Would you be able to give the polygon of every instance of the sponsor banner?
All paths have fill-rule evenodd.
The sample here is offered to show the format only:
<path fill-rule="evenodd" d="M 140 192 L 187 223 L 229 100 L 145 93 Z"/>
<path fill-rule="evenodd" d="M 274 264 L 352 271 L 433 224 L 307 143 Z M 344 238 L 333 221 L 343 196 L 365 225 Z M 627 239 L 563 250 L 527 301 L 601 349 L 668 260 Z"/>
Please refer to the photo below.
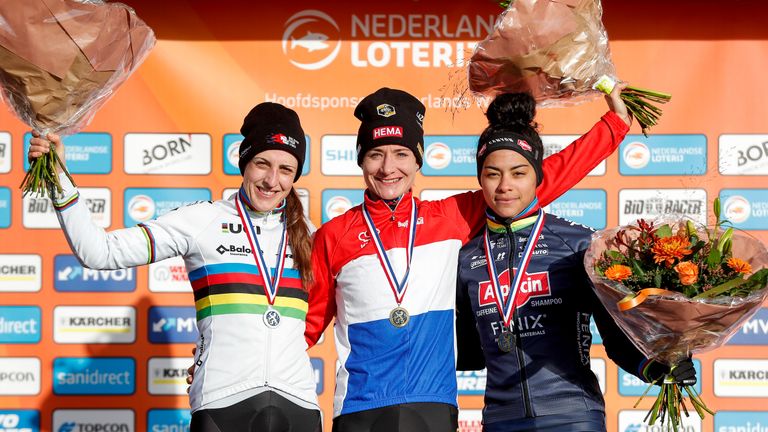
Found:
<path fill-rule="evenodd" d="M 153 358 L 149 359 L 148 364 L 147 376 L 148 380 L 148 393 L 154 395 L 186 395 L 188 384 L 186 383 L 187 369 L 194 363 L 194 359 L 190 357 L 169 357 L 167 358 Z"/>
<path fill-rule="evenodd" d="M 596 229 L 602 229 L 606 227 L 607 211 L 607 196 L 605 191 L 601 189 L 571 189 L 565 193 L 553 202 L 544 208 L 545 211 L 577 223 Z"/>
<path fill-rule="evenodd" d="M 458 389 L 458 395 L 483 395 L 485 391 L 486 387 L 487 371 L 485 369 L 478 371 L 457 371 L 456 373 Z"/>
<path fill-rule="evenodd" d="M 743 323 L 739 330 L 735 333 L 727 343 L 729 345 L 768 345 L 768 308 L 763 307 L 756 312 L 750 319 Z"/>
<path fill-rule="evenodd" d="M 111 133 L 102 133 L 82 132 L 72 135 L 62 137 L 62 141 L 65 146 L 65 157 L 67 169 L 71 174 L 108 174 L 112 172 L 112 158 L 113 146 Z M 23 137 L 24 143 L 24 155 L 28 154 L 30 143 L 32 136 L 28 131 Z M 26 157 L 24 159 L 24 170 L 28 171 L 29 167 L 29 163 Z"/>
<path fill-rule="evenodd" d="M 483 432 L 482 421 L 482 410 L 478 409 L 460 409 L 458 417 L 458 432 Z"/>
<path fill-rule="evenodd" d="M 424 201 L 430 201 L 441 200 L 449 197 L 455 195 L 469 191 L 470 190 L 458 189 L 423 189 L 420 194 L 420 199 Z"/>
<path fill-rule="evenodd" d="M 132 395 L 135 391 L 135 360 L 131 358 L 61 358 L 54 358 L 53 367 L 53 393 L 59 395 Z"/>
<path fill-rule="evenodd" d="M 476 176 L 476 154 L 478 137 L 474 135 L 457 135 L 435 136 L 426 135 L 424 139 L 425 148 L 424 153 L 424 163 L 421 171 L 424 176 Z"/>
<path fill-rule="evenodd" d="M 27 194 L 23 199 L 22 203 L 23 209 L 22 213 L 23 225 L 26 228 L 41 229 L 59 229 L 60 225 L 50 198 Z M 78 188 L 80 195 L 80 200 L 86 204 L 91 213 L 91 219 L 96 226 L 103 228 L 108 228 L 111 223 L 111 190 L 108 188 Z"/>
<path fill-rule="evenodd" d="M 124 171 L 129 174 L 156 174 L 160 175 L 177 174 L 209 174 L 211 170 L 211 137 L 207 134 L 181 134 L 127 133 L 124 139 Z"/>
<path fill-rule="evenodd" d="M 41 309 L 36 306 L 0 306 L 0 344 L 7 344 L 38 343 L 41 339 Z"/>
<path fill-rule="evenodd" d="M 55 432 L 135 432 L 135 415 L 133 410 L 125 409 L 94 409 L 90 410 L 72 409 L 57 409 L 53 411 L 53 426 L 52 430 Z"/>
<path fill-rule="evenodd" d="M 70 344 L 88 343 L 95 344 L 103 343 L 108 344 L 133 343 L 136 338 L 136 309 L 131 306 L 56 306 L 54 310 L 54 339 L 55 343 Z"/>
<path fill-rule="evenodd" d="M 724 134 L 719 137 L 718 143 L 719 147 L 719 172 L 723 175 L 768 175 L 768 135 L 764 134 L 760 135 L 754 134 Z"/>
<path fill-rule="evenodd" d="M 198 331 L 196 323 L 196 312 L 195 307 L 177 306 L 162 307 L 158 306 L 149 308 L 148 338 L 151 343 L 193 343 L 197 341 L 198 337 Z"/>
<path fill-rule="evenodd" d="M 604 396 L 606 393 L 606 361 L 601 358 L 590 358 L 590 367 L 592 371 L 595 375 L 598 381 L 599 386 L 602 393 Z"/>
<path fill-rule="evenodd" d="M 364 190 L 360 189 L 326 189 L 322 191 L 322 222 L 324 223 L 344 213 L 351 208 L 362 203 L 364 199 Z"/>
<path fill-rule="evenodd" d="M 10 189 L 6 187 L 0 187 L 0 228 L 8 228 L 11 223 L 11 202 L 12 197 Z"/>
<path fill-rule="evenodd" d="M 764 230 L 768 229 L 768 189 L 722 189 L 719 194 L 724 218 L 728 219 L 734 228 L 746 230 Z"/>
<path fill-rule="evenodd" d="M 0 410 L 0 432 L 40 432 L 40 412 L 36 410 Z"/>
<path fill-rule="evenodd" d="M 667 217 L 678 218 L 682 216 L 688 216 L 699 224 L 706 225 L 707 205 L 707 194 L 705 189 L 622 189 L 619 193 L 619 225 L 625 225 L 635 223 L 637 219 L 653 219 L 659 217 Z"/>
<path fill-rule="evenodd" d="M 9 395 L 18 396 L 36 395 L 40 393 L 41 387 L 41 362 L 39 358 L 35 357 L 0 357 L 0 396 L 5 396 Z"/>
<path fill-rule="evenodd" d="M 318 358 L 312 357 L 310 359 L 313 371 L 313 375 L 315 380 L 316 386 L 316 393 L 319 395 L 323 393 L 324 389 L 324 362 L 322 358 Z"/>
<path fill-rule="evenodd" d="M 695 412 L 687 417 L 683 417 L 681 424 L 675 431 L 667 425 L 657 421 L 653 426 L 649 426 L 645 420 L 648 410 L 620 410 L 618 418 L 618 432 L 702 432 L 702 421 Z"/>
<path fill-rule="evenodd" d="M 764 432 L 768 431 L 768 411 L 717 411 L 714 417 L 714 432 Z"/>
<path fill-rule="evenodd" d="M 243 138 L 243 136 L 239 134 L 225 134 L 223 138 L 223 170 L 225 174 L 240 176 L 239 165 L 239 148 Z M 302 175 L 308 174 L 310 170 L 310 155 L 311 141 L 309 136 L 305 134 L 306 144 L 305 159 L 302 171 Z"/>
<path fill-rule="evenodd" d="M 133 268 L 113 270 L 96 270 L 83 267 L 74 255 L 56 255 L 54 259 L 54 290 L 62 292 L 133 292 L 136 288 L 136 272 Z"/>
<path fill-rule="evenodd" d="M 637 377 L 627 372 L 619 367 L 618 372 L 619 394 L 623 396 L 641 396 L 650 385 Z M 696 369 L 697 382 L 694 387 L 697 393 L 701 394 L 701 384 L 702 378 L 701 367 L 701 363 L 698 359 L 693 359 L 694 368 Z M 655 385 L 648 391 L 647 396 L 656 396 L 659 394 L 660 386 Z"/>
<path fill-rule="evenodd" d="M 716 359 L 713 364 L 714 372 L 714 394 L 719 397 L 764 397 L 768 396 L 768 360 L 746 359 Z"/>
<path fill-rule="evenodd" d="M 7 132 L 0 132 L 0 173 L 6 173 L 10 172 L 11 168 L 12 140 L 11 134 Z"/>
<path fill-rule="evenodd" d="M 191 417 L 190 409 L 150 409 L 147 415 L 147 432 L 189 432 Z"/>
<path fill-rule="evenodd" d="M 321 139 L 321 150 L 322 154 L 321 165 L 321 171 L 323 175 L 332 176 L 360 176 L 363 174 L 361 169 L 357 164 L 356 135 L 324 135 Z"/>
<path fill-rule="evenodd" d="M 0 292 L 35 292 L 40 291 L 41 287 L 42 259 L 40 255 L 24 254 L 12 255 L 10 254 L 0 255 Z"/>
<path fill-rule="evenodd" d="M 124 193 L 124 201 L 125 205 L 124 214 L 124 227 L 131 227 L 143 222 L 153 219 L 179 207 L 198 201 L 207 201 L 211 199 L 211 193 L 209 189 L 199 188 L 127 188 Z"/>
<path fill-rule="evenodd" d="M 188 273 L 183 258 L 179 256 L 166 259 L 162 261 L 149 264 L 148 277 L 148 284 L 150 292 L 193 292 L 188 277 Z"/>
<path fill-rule="evenodd" d="M 701 134 L 684 134 L 658 135 L 654 134 L 648 137 L 641 135 L 628 135 L 622 142 L 620 146 L 619 171 L 624 176 L 648 175 L 702 175 L 706 174 L 707 146 L 706 136 Z"/>
<path fill-rule="evenodd" d="M 592 335 L 592 344 L 601 344 L 603 343 L 602 338 L 600 334 L 594 319 L 594 317 L 590 317 L 590 331 Z"/>
<path fill-rule="evenodd" d="M 548 157 L 562 150 L 581 136 L 579 135 L 540 135 L 544 146 L 544 158 Z M 587 176 L 601 176 L 606 174 L 606 163 L 603 159 Z"/>

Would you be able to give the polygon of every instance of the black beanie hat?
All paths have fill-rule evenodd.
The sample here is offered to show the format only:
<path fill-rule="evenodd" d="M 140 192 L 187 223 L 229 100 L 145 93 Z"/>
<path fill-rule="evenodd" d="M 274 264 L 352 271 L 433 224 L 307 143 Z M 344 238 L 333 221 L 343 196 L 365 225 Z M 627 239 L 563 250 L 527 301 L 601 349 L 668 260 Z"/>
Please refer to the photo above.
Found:
<path fill-rule="evenodd" d="M 483 135 L 478 143 L 478 147 L 476 155 L 477 171 L 478 180 L 480 180 L 483 164 L 488 155 L 494 151 L 503 149 L 515 151 L 522 155 L 530 164 L 534 169 L 537 180 L 537 186 L 541 184 L 543 177 L 542 165 L 543 159 L 543 144 L 538 136 L 527 137 L 518 133 L 507 131 L 497 131 L 492 133 Z"/>
<path fill-rule="evenodd" d="M 425 113 L 425 107 L 418 99 L 408 93 L 401 90 L 386 88 L 382 88 L 365 97 L 357 106 L 354 112 L 355 117 L 361 121 L 357 137 L 357 162 L 361 167 L 364 155 L 370 150 L 381 145 L 397 144 L 410 149 L 416 158 L 418 165 L 422 166 L 424 146 L 423 141 L 423 121 Z"/>
<path fill-rule="evenodd" d="M 279 104 L 268 102 L 257 104 L 246 116 L 239 132 L 244 136 L 239 149 L 239 168 L 242 176 L 247 165 L 257 153 L 273 149 L 285 151 L 294 156 L 299 161 L 294 181 L 298 180 L 302 173 L 306 147 L 306 139 L 298 116 L 296 112 Z"/>

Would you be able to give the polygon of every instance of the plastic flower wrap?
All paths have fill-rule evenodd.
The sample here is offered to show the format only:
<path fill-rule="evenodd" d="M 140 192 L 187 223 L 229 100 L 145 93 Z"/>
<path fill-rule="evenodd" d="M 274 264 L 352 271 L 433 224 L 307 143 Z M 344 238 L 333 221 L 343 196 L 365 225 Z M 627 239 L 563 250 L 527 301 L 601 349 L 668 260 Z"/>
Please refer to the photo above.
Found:
<path fill-rule="evenodd" d="M 491 98 L 506 92 L 530 92 L 541 106 L 559 106 L 576 104 L 610 92 L 617 79 L 610 53 L 608 37 L 602 22 L 602 8 L 599 0 L 514 0 L 498 18 L 491 34 L 477 45 L 468 65 L 469 88 L 474 94 Z M 630 112 L 637 118 L 645 133 L 648 127 L 655 125 L 662 110 L 648 102 L 665 103 L 671 95 L 628 86 L 621 94 Z"/>
<path fill-rule="evenodd" d="M 3 97 L 16 115 L 31 127 L 42 134 L 51 132 L 63 135 L 73 134 L 88 124 L 95 113 L 143 60 L 155 44 L 154 32 L 126 5 L 99 1 L 51 0 L 1 0 L 0 5 L 0 83 Z M 47 188 L 58 187 L 55 171 L 58 156 L 51 152 L 50 159 L 40 158 L 34 162 L 25 180 L 24 189 L 41 192 Z"/>
<path fill-rule="evenodd" d="M 635 224 L 599 231 L 593 234 L 591 245 L 585 256 L 585 266 L 598 297 L 619 326 L 645 356 L 672 366 L 693 355 L 714 349 L 724 344 L 760 307 L 768 296 L 768 251 L 759 240 L 729 228 L 723 231 L 719 215 L 719 200 L 715 200 L 715 210 L 718 220 L 714 229 L 697 226 L 690 220 L 659 220 L 651 222 L 640 220 Z M 686 408 L 682 398 L 683 391 L 690 396 L 693 407 L 702 418 L 707 408 L 691 387 L 662 383 L 662 390 L 649 415 L 651 425 L 659 418 L 675 427 L 680 424 L 680 407 Z"/>

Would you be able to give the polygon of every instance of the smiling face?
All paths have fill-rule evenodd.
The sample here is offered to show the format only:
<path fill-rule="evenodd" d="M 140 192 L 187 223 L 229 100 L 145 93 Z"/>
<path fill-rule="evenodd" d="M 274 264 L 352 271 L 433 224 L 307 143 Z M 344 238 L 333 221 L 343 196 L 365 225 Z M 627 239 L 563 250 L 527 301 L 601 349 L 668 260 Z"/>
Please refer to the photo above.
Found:
<path fill-rule="evenodd" d="M 243 185 L 251 204 L 257 211 L 264 212 L 270 211 L 278 207 L 291 191 L 298 166 L 298 160 L 292 155 L 282 150 L 267 150 L 256 154 L 246 166 L 243 177 Z"/>
<path fill-rule="evenodd" d="M 369 191 L 380 198 L 389 200 L 399 198 L 411 189 L 415 180 L 415 176 L 420 168 L 412 151 L 406 147 L 392 144 L 375 147 L 367 152 L 363 158 L 361 167 L 363 171 L 364 180 Z"/>
<path fill-rule="evenodd" d="M 486 203 L 496 214 L 503 218 L 508 218 L 516 216 L 528 206 L 535 198 L 537 182 L 536 174 L 534 169 L 524 156 L 514 150 L 496 150 L 489 154 L 484 162 L 480 178 L 480 183 Z"/>

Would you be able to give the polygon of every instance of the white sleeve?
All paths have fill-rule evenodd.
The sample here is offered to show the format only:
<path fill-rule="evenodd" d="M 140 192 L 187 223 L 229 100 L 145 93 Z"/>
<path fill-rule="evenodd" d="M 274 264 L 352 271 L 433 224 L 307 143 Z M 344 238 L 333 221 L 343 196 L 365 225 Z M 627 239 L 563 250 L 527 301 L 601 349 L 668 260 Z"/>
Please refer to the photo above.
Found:
<path fill-rule="evenodd" d="M 90 212 L 85 202 L 80 201 L 79 193 L 66 176 L 62 174 L 60 180 L 64 192 L 51 197 L 61 226 L 73 252 L 84 266 L 93 269 L 115 269 L 138 266 L 175 256 L 186 254 L 193 236 L 190 232 L 191 222 L 184 223 L 186 212 L 174 211 L 144 224 L 129 228 L 107 231 L 93 223 Z"/>

